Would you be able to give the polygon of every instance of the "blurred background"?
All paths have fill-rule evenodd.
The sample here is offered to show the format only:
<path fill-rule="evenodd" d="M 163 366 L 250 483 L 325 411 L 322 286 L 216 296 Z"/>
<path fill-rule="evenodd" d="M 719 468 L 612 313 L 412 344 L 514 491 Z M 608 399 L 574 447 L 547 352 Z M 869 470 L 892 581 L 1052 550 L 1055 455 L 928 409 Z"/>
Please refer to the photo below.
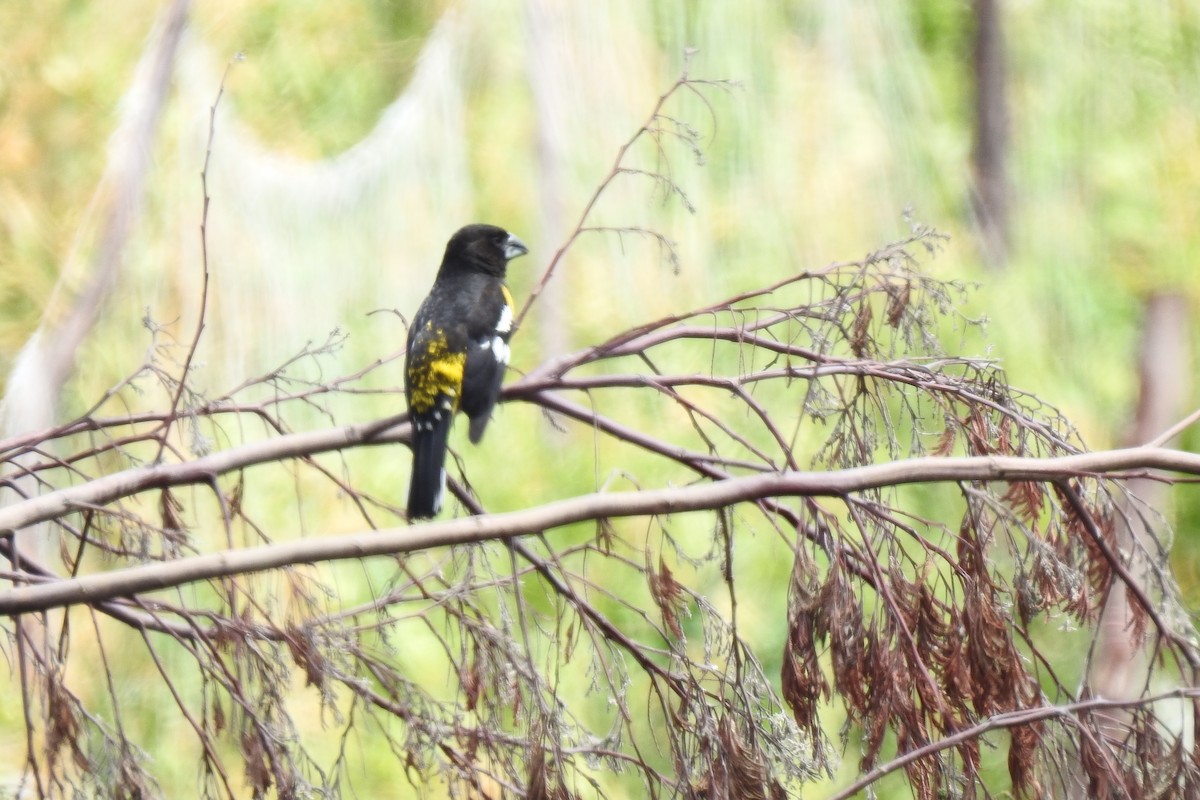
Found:
<path fill-rule="evenodd" d="M 683 0 L 387 2 L 47 1 L 0 4 L 0 366 L 11 433 L 74 418 L 146 361 L 153 347 L 186 346 L 195 331 L 203 282 L 201 173 L 210 136 L 210 111 L 231 61 L 212 131 L 207 230 L 209 301 L 196 387 L 217 395 L 338 333 L 317 371 L 326 377 L 350 373 L 401 350 L 408 319 L 431 283 L 447 237 L 465 221 L 487 221 L 515 231 L 532 251 L 511 266 L 510 283 L 519 301 L 567 237 L 618 153 L 681 73 L 733 82 L 667 108 L 697 130 L 702 153 L 670 152 L 663 166 L 687 194 L 681 199 L 628 175 L 603 196 L 592 224 L 652 228 L 678 244 L 677 265 L 649 238 L 587 235 L 571 250 L 513 346 L 517 370 L 650 318 L 684 310 L 810 267 L 862 256 L 909 233 L 905 212 L 951 237 L 926 270 L 975 284 L 967 315 L 987 319 L 984 336 L 947 329 L 949 351 L 999 359 L 1011 383 L 1060 408 L 1095 449 L 1148 440 L 1193 409 L 1194 308 L 1200 286 L 1200 5 L 1184 2 L 997 0 L 690 2 Z M 1160 499 L 1176 505 L 1175 566 L 1191 608 L 1200 603 L 1199 499 L 1183 490 Z M 568 493 L 552 463 L 543 474 L 510 479 L 505 509 Z M 401 412 L 396 396 L 385 394 L 344 408 L 337 421 L 357 421 Z M 401 502 L 407 454 L 368 477 L 372 488 Z M 403 384 L 397 363 L 373 374 L 379 390 Z M 532 434 L 509 424 L 492 459 Z M 20 737 L 19 710 L 5 703 L 9 734 Z M 1190 429 L 1175 443 L 1192 449 L 1199 438 Z"/>

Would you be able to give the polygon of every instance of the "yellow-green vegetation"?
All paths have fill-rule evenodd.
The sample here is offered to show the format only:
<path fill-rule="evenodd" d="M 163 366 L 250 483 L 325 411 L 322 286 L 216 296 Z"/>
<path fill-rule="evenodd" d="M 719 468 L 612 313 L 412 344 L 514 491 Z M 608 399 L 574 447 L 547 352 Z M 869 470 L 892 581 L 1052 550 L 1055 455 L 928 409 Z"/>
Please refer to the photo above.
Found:
<path fill-rule="evenodd" d="M 977 285 L 940 332 L 947 352 L 999 359 L 1010 381 L 1063 411 L 1094 449 L 1120 444 L 1137 395 L 1137 345 L 1145 297 L 1166 290 L 1200 298 L 1200 10 L 1186 3 L 1006 3 L 1011 111 L 1012 257 L 1003 272 L 983 268 L 971 213 L 970 10 L 954 0 L 759 3 L 614 0 L 610 2 L 244 2 L 196 3 L 157 136 L 142 210 L 100 322 L 80 352 L 58 416 L 70 420 L 143 363 L 154 340 L 159 365 L 176 375 L 196 324 L 200 298 L 201 168 L 221 72 L 235 53 L 213 135 L 208 227 L 209 309 L 192 385 L 212 399 L 302 353 L 283 378 L 239 397 L 262 403 L 391 358 L 347 395 L 322 396 L 285 414 L 291 431 L 402 413 L 399 350 L 450 233 L 469 220 L 500 224 L 536 247 L 508 275 L 518 309 L 626 142 L 687 63 L 690 75 L 739 83 L 673 99 L 668 114 L 697 131 L 701 155 L 674 141 L 634 143 L 633 164 L 667 172 L 685 197 L 647 175 L 623 174 L 601 198 L 588 225 L 641 227 L 667 236 L 584 232 L 556 274 L 566 342 L 539 339 L 547 304 L 536 305 L 512 341 L 512 368 L 527 373 L 545 357 L 590 346 L 619 331 L 837 261 L 854 260 L 910 233 L 903 209 L 951 237 L 924 270 Z M 164 2 L 0 2 L 0 375 L 6 375 L 37 325 L 60 320 L 90 273 L 107 197 L 100 185 L 123 98 Z M 682 469 L 521 403 L 502 406 L 480 447 L 469 446 L 461 420 L 450 440 L 485 508 L 503 512 L 595 490 L 660 486 L 694 479 Z M 74 641 L 73 686 L 101 715 L 112 711 L 97 658 L 127 682 L 116 689 L 129 738 L 145 747 L 167 797 L 194 793 L 198 751 L 139 635 L 109 621 L 99 623 L 107 648 L 97 648 L 89 613 L 70 611 Z M 262 531 L 236 528 L 236 545 L 363 529 L 362 511 L 310 468 L 253 468 L 220 484 L 240 497 Z M 662 555 L 689 588 L 728 604 L 717 562 L 688 564 L 712 538 L 712 516 L 619 523 L 634 562 Z M 370 602 L 402 577 L 385 558 L 249 579 L 273 590 L 261 613 L 285 621 L 325 605 L 303 591 L 309 571 L 333 582 L 341 605 Z M 378 527 L 396 526 L 407 478 L 408 452 L 397 445 L 319 457 L 320 467 L 393 506 L 369 509 Z M 430 627 L 405 620 L 374 644 L 447 700 L 462 683 Z M 743 585 L 786 584 L 790 564 L 776 534 L 761 517 L 738 520 L 735 568 Z M 646 391 L 599 389 L 590 400 L 700 451 L 705 447 L 678 406 L 667 419 Z M 1175 567 L 1190 606 L 1200 603 L 1199 495 L 1177 490 Z M 393 752 L 373 748 L 366 727 L 351 747 L 359 796 L 410 796 Z M 739 598 L 740 633 L 770 654 L 783 648 L 785 600 L 745 591 Z M 225 544 L 220 509 L 207 488 L 177 493 L 199 550 Z M 177 429 L 180 452 L 191 454 L 275 435 L 262 421 L 234 420 L 204 441 Z M 299 669 L 293 698 L 316 753 L 337 754 L 322 709 Z M 23 721 L 17 701 L 0 703 L 0 782 L 21 769 Z M 650 586 L 621 584 L 634 572 L 614 562 L 590 574 L 602 591 L 645 600 L 644 634 L 660 624 Z M 154 651 L 182 694 L 215 714 L 188 658 L 164 646 Z M 164 410 L 172 393 L 147 375 L 106 410 Z M 916 513 L 954 520 L 953 491 L 908 490 Z M 737 360 L 736 349 L 681 350 L 671 357 L 697 371 Z M 562 668 L 564 692 L 598 691 L 584 659 Z M 802 445 L 823 440 L 797 402 L 792 424 Z M 530 50 L 531 14 L 553 17 L 552 36 Z M 679 619 L 690 647 L 702 647 L 701 616 Z M 585 525 L 554 533 L 557 542 L 589 541 L 597 531 Z M 625 776 L 596 776 L 612 797 L 632 790 Z M 558 227 L 550 228 L 539 203 L 549 193 L 560 203 Z M 934 451 L 940 427 L 901 433 Z M 853 742 L 833 786 L 858 772 Z M 530 595 L 526 600 L 549 619 L 554 598 Z M 0 690 L 17 698 L 16 674 L 3 675 Z M 491 569 L 507 572 L 508 551 L 496 549 Z M 547 125 L 557 168 L 545 170 Z M 984 765 L 1007 781 L 1001 757 Z M 595 727 L 615 712 L 598 702 Z M 613 369 L 646 372 L 630 358 Z M 442 556 L 416 557 L 415 572 Z M 966 317 L 987 318 L 982 335 Z"/>

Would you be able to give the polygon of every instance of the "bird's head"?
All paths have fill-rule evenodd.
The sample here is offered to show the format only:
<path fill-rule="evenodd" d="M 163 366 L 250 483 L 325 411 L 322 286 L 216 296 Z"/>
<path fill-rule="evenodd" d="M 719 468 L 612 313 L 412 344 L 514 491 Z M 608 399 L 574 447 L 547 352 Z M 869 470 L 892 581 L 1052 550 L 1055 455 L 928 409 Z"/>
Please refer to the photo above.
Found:
<path fill-rule="evenodd" d="M 508 261 L 528 252 L 528 248 L 519 238 L 500 227 L 486 224 L 470 224 L 458 230 L 448 242 L 442 264 L 442 269 L 463 269 L 482 272 L 504 278 Z"/>

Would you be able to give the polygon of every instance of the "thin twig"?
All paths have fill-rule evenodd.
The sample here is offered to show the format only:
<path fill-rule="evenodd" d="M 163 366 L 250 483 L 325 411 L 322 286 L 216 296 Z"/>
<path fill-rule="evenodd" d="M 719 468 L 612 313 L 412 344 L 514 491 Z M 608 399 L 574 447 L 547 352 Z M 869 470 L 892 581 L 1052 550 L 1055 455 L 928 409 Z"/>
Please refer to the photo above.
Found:
<path fill-rule="evenodd" d="M 187 384 L 192 363 L 205 327 L 209 294 L 210 267 L 208 257 L 208 216 L 211 199 L 208 187 L 208 174 L 215 136 L 217 111 L 225 89 L 226 80 L 233 65 L 243 59 L 239 52 L 227 63 L 218 86 L 218 91 L 210 110 L 208 135 L 204 161 L 200 175 L 203 199 L 200 229 L 202 276 L 202 290 L 196 327 L 184 361 L 180 376 L 170 406 L 170 411 L 163 423 L 156 461 L 162 458 L 172 423 L 177 416 L 179 405 Z"/>
<path fill-rule="evenodd" d="M 912 750 L 872 769 L 832 796 L 828 800 L 848 800 L 890 773 L 946 749 L 979 739 L 990 731 L 1025 726 L 1052 719 L 1065 719 L 1078 726 L 1077 717 L 1087 711 L 1133 708 L 1142 707 L 1163 700 L 1200 698 L 1200 688 L 1190 687 L 1170 690 L 1153 695 L 1127 700 L 1093 698 L 1062 705 L 1042 706 L 994 715 L 972 726 L 964 728 L 951 735 Z"/>

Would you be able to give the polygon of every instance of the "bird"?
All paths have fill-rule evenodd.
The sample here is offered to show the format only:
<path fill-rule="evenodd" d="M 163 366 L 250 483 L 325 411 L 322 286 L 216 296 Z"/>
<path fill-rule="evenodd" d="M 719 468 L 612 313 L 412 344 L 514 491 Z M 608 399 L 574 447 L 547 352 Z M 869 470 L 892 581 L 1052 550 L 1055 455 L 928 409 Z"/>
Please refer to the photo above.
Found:
<path fill-rule="evenodd" d="M 508 261 L 529 252 L 522 240 L 499 226 L 472 223 L 459 229 L 449 240 L 430 293 L 420 305 L 408 333 L 405 367 L 406 396 L 412 428 L 412 468 L 406 512 L 410 520 L 432 518 L 440 512 L 445 486 L 445 457 L 450 429 L 455 413 L 461 410 L 469 419 L 469 440 L 475 445 L 481 440 L 495 406 L 509 358 L 509 341 L 513 327 L 513 298 L 505 283 Z"/>

